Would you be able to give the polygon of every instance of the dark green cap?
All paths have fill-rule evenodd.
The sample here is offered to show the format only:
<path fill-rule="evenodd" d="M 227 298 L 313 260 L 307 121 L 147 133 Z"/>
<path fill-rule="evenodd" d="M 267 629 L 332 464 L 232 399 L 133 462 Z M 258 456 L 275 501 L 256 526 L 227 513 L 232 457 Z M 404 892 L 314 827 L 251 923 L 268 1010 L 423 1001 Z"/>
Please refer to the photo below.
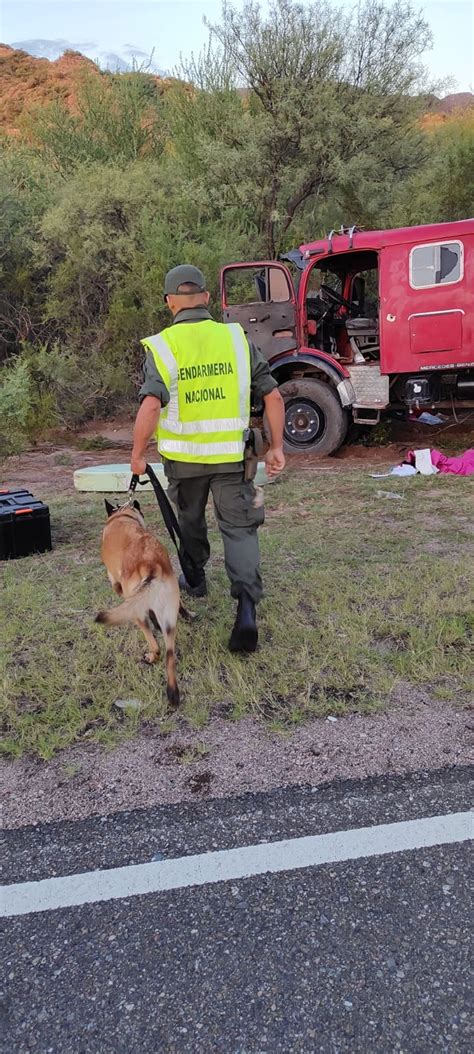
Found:
<path fill-rule="evenodd" d="M 206 281 L 203 274 L 200 269 L 192 265 L 183 264 L 172 269 L 166 274 L 165 280 L 164 291 L 165 295 L 175 295 L 179 293 L 179 286 L 190 283 L 197 287 L 192 294 L 206 291 Z"/>

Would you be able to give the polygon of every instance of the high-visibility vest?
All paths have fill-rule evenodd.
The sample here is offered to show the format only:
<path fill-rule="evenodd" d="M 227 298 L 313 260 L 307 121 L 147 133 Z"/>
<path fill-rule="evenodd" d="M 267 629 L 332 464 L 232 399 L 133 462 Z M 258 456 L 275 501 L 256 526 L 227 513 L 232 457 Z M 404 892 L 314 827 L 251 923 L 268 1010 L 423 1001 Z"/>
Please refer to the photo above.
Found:
<path fill-rule="evenodd" d="M 140 341 L 146 350 L 152 353 L 156 366 L 170 394 L 169 404 L 162 408 L 156 433 L 159 452 L 165 458 L 178 461 L 210 464 L 242 461 L 244 454 L 244 433 L 249 424 L 250 408 L 250 349 L 242 327 L 238 324 L 225 324 L 206 319 L 195 323 L 184 323 L 170 327 L 155 335 Z"/>

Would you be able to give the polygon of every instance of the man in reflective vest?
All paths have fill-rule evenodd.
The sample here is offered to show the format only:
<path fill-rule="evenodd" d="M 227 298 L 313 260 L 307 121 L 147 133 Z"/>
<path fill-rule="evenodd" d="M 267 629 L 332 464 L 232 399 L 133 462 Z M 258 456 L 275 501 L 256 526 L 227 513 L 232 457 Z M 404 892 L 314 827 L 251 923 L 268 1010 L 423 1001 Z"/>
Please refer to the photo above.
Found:
<path fill-rule="evenodd" d="M 264 403 L 271 436 L 270 448 L 265 457 L 267 475 L 274 476 L 284 468 L 283 440 L 284 404 L 265 358 L 247 339 L 240 325 L 214 322 L 208 310 L 209 298 L 203 273 L 192 265 L 182 265 L 169 271 L 165 280 L 165 300 L 173 316 L 173 325 L 141 342 L 146 350 L 145 379 L 140 391 L 141 405 L 135 422 L 131 472 L 143 475 L 146 462 L 145 450 L 151 438 L 155 434 L 169 484 L 168 494 L 176 506 L 185 547 L 203 573 L 201 582 L 192 589 L 181 575 L 180 586 L 192 595 L 202 597 L 208 593 L 204 568 L 210 556 L 205 513 L 210 491 L 224 545 L 226 571 L 231 583 L 231 595 L 238 600 L 237 616 L 229 642 L 230 651 L 254 651 L 257 645 L 256 606 L 262 595 L 257 529 L 264 519 L 263 505 L 258 505 L 254 483 L 244 478 L 245 433 L 249 425 L 251 397 Z"/>

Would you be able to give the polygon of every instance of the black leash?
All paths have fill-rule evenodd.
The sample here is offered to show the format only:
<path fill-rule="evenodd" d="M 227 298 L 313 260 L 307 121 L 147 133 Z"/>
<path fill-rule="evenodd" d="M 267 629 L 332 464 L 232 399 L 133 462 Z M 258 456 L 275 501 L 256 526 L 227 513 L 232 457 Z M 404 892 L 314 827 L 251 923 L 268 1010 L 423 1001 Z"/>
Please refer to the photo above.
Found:
<path fill-rule="evenodd" d="M 196 565 L 193 559 L 185 549 L 184 542 L 177 518 L 169 500 L 152 467 L 147 463 L 145 471 L 151 483 L 167 529 L 176 549 L 182 570 L 189 585 L 193 587 L 198 585 L 202 581 L 203 573 Z M 139 476 L 134 474 L 131 480 L 129 490 L 132 494 L 136 491 L 137 485 L 146 485 L 147 480 L 140 480 Z"/>

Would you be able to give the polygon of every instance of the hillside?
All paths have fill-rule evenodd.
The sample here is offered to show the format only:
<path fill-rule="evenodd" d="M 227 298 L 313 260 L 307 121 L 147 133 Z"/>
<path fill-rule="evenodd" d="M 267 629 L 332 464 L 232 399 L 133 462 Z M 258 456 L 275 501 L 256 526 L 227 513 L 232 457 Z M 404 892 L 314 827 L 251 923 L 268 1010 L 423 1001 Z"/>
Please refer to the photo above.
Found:
<path fill-rule="evenodd" d="M 67 51 L 58 59 L 51 61 L 46 58 L 38 58 L 4 44 L 0 44 L 0 130 L 9 135 L 17 136 L 20 130 L 21 115 L 38 105 L 43 105 L 56 101 L 63 101 L 73 113 L 76 107 L 77 91 L 83 76 L 88 75 L 106 77 L 111 75 L 101 71 L 93 61 L 76 51 Z M 150 75 L 160 88 L 164 88 L 169 81 Z"/>
<path fill-rule="evenodd" d="M 441 99 L 434 98 L 430 99 L 426 114 L 422 119 L 422 124 L 424 128 L 435 131 L 440 127 L 453 120 L 457 120 L 460 115 L 469 113 L 471 119 L 474 115 L 474 94 L 466 92 L 449 94 Z"/>
<path fill-rule="evenodd" d="M 42 105 L 56 101 L 63 101 L 74 111 L 78 83 L 85 73 L 102 76 L 94 63 L 77 52 L 66 52 L 56 61 L 35 58 L 22 51 L 0 44 L 0 128 L 9 135 L 18 135 L 20 114 L 36 105 Z"/>
<path fill-rule="evenodd" d="M 56 100 L 63 100 L 71 111 L 75 110 L 78 85 L 85 73 L 105 78 L 108 73 L 103 73 L 93 61 L 76 51 L 67 51 L 59 58 L 53 61 L 46 58 L 39 58 L 0 43 L 0 130 L 9 135 L 19 135 L 21 115 L 36 105 L 43 105 Z M 425 120 L 427 124 L 441 124 L 460 111 L 474 107 L 474 94 L 465 92 L 448 95 L 442 99 L 431 98 L 427 104 L 428 111 Z M 149 74 L 160 88 L 165 88 L 171 81 Z"/>
<path fill-rule="evenodd" d="M 474 94 L 469 92 L 462 92 L 449 95 L 437 101 L 437 107 L 435 107 L 439 113 L 447 115 L 464 110 L 468 109 L 474 106 Z"/>

